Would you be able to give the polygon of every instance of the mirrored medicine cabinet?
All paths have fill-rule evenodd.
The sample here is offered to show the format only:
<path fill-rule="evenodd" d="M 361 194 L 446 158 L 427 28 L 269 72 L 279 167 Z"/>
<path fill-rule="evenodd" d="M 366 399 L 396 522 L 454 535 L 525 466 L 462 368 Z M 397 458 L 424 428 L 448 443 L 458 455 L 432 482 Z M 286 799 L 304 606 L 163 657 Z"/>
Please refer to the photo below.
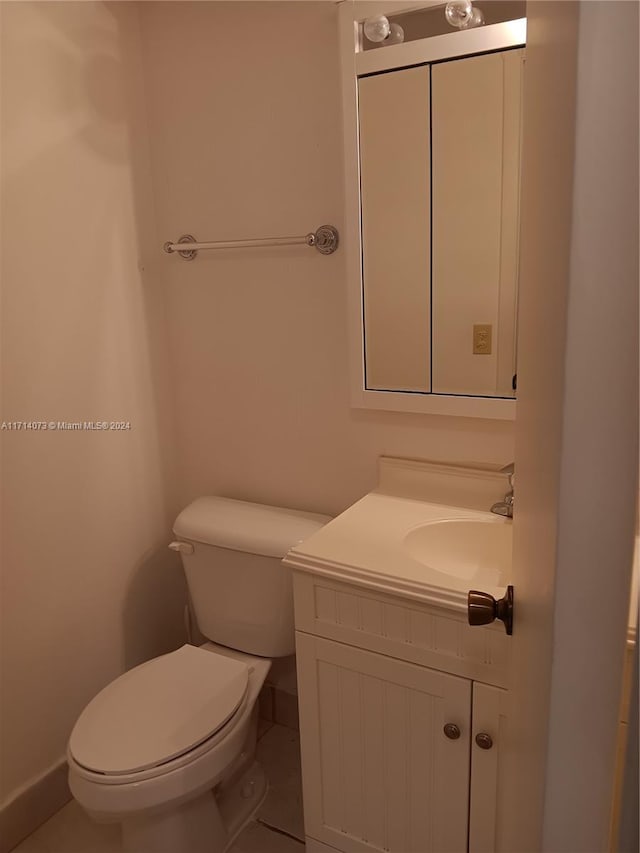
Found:
<path fill-rule="evenodd" d="M 383 4 L 345 2 L 341 10 L 347 214 L 345 233 L 350 294 L 351 400 L 357 407 L 506 419 L 514 418 L 517 380 L 517 306 L 522 97 L 526 22 L 524 18 L 367 50 L 363 49 L 362 22 L 369 6 L 382 10 Z"/>

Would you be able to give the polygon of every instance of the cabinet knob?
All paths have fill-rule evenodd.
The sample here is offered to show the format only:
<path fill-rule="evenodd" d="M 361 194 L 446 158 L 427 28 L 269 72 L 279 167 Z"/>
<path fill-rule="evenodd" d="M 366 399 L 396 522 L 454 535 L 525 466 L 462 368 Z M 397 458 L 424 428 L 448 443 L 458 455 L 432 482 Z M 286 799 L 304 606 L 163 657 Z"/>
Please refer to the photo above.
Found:
<path fill-rule="evenodd" d="M 468 594 L 468 621 L 471 626 L 488 624 L 498 619 L 504 622 L 507 635 L 511 635 L 513 628 L 513 586 L 509 585 L 505 596 L 501 599 L 497 600 L 489 594 L 481 591 L 470 590 Z"/>
<path fill-rule="evenodd" d="M 483 732 L 476 734 L 475 740 L 476 744 L 482 749 L 487 750 L 491 749 L 493 745 L 493 741 L 491 736 L 488 733 Z"/>
<path fill-rule="evenodd" d="M 460 729 L 457 724 L 449 723 L 444 726 L 443 731 L 447 738 L 454 740 L 459 738 L 461 734 Z"/>

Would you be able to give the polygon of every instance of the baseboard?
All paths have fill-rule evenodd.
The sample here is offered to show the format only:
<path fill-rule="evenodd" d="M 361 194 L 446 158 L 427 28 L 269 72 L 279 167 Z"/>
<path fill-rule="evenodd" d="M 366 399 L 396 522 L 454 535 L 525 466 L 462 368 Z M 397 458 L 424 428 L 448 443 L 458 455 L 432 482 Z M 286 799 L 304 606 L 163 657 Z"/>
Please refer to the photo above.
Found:
<path fill-rule="evenodd" d="M 338 853 L 337 849 L 329 846 L 306 835 L 305 840 L 305 849 L 306 853 Z"/>
<path fill-rule="evenodd" d="M 67 803 L 71 798 L 67 778 L 67 761 L 63 759 L 38 778 L 30 782 L 0 809 L 0 853 L 8 853 Z"/>

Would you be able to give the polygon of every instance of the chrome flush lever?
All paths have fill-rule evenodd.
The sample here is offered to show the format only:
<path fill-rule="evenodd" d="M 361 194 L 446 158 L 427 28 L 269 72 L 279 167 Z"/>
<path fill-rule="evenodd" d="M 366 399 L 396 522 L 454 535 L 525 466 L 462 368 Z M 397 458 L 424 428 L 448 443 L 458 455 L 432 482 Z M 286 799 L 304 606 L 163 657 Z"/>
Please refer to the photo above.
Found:
<path fill-rule="evenodd" d="M 189 555 L 194 553 L 194 547 L 191 543 L 179 541 L 172 541 L 167 547 L 172 550 L 180 553 Z"/>

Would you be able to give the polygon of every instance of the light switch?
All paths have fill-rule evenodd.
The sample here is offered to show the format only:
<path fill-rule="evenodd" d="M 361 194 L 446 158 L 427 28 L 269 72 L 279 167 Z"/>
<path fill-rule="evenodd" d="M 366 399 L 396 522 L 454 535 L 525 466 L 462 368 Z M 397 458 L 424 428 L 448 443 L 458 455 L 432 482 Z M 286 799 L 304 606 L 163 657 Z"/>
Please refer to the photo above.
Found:
<path fill-rule="evenodd" d="M 492 351 L 492 324 L 474 324 L 473 329 L 473 354 L 484 355 L 490 355 Z"/>

